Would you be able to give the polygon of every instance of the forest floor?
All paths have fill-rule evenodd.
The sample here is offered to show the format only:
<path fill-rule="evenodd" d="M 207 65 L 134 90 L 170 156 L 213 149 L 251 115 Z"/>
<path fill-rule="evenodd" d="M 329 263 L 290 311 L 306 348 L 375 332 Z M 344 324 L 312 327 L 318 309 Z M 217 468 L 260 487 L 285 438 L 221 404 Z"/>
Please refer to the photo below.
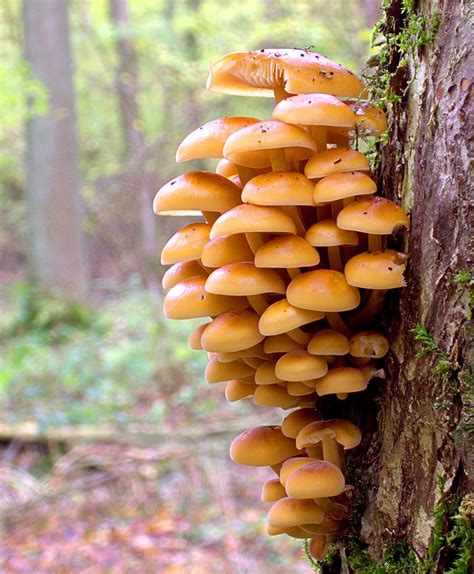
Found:
<path fill-rule="evenodd" d="M 0 551 L 0 571 L 4 573 L 65 574 L 139 573 L 162 574 L 281 574 L 285 573 L 306 574 L 312 571 L 304 558 L 301 541 L 282 537 L 268 537 L 264 532 L 266 508 L 259 499 L 261 485 L 272 472 L 267 469 L 235 468 L 224 456 L 224 444 L 214 449 L 214 456 L 191 456 L 157 462 L 153 449 L 118 445 L 100 445 L 78 446 L 59 456 L 53 464 L 45 448 L 32 445 L 20 448 L 13 443 L 2 451 L 1 476 L 4 525 Z"/>

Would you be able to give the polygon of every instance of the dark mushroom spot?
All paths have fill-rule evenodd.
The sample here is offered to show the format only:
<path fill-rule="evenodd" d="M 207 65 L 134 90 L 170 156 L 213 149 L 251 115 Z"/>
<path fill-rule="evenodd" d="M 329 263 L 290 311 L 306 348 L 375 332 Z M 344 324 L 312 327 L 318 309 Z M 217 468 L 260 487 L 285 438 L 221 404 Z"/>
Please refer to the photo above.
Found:
<path fill-rule="evenodd" d="M 174 185 L 176 182 L 177 181 L 174 181 L 170 182 L 170 185 Z"/>
<path fill-rule="evenodd" d="M 391 271 L 394 269 L 392 267 L 388 267 L 388 270 Z"/>
<path fill-rule="evenodd" d="M 334 165 L 338 164 L 342 162 L 342 158 L 340 158 L 332 163 L 334 163 Z"/>
<path fill-rule="evenodd" d="M 201 301 L 204 301 L 205 297 L 205 295 L 201 295 L 200 298 Z"/>
<path fill-rule="evenodd" d="M 364 213 L 363 211 L 363 215 L 367 215 L 368 213 L 366 210 Z"/>

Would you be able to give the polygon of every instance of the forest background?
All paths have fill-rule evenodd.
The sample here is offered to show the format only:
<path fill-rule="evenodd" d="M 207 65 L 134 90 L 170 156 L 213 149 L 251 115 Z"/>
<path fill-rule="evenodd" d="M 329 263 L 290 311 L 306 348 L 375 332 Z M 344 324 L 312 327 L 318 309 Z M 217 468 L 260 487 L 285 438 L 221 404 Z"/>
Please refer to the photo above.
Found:
<path fill-rule="evenodd" d="M 186 335 L 192 325 L 166 321 L 161 313 L 159 252 L 170 234 L 183 225 L 183 219 L 157 218 L 151 212 L 152 197 L 163 183 L 185 171 L 215 168 L 215 161 L 175 164 L 175 149 L 187 133 L 208 120 L 229 114 L 269 118 L 272 103 L 264 99 L 223 96 L 205 91 L 208 63 L 228 52 L 273 47 L 309 48 L 360 72 L 370 53 L 371 28 L 379 17 L 378 0 L 293 0 L 290 4 L 279 0 L 133 0 L 2 0 L 0 10 L 0 399 L 3 416 L 0 425 L 0 511 L 5 518 L 0 567 L 4 572 L 44 572 L 133 571 L 247 573 L 307 572 L 309 567 L 301 561 L 301 544 L 263 535 L 265 512 L 258 498 L 264 472 L 236 470 L 227 458 L 229 440 L 246 427 L 275 420 L 249 403 L 227 405 L 220 385 L 207 386 L 203 379 L 204 359 L 186 347 Z M 46 137 L 56 128 L 68 136 L 50 145 Z M 47 166 L 62 165 L 51 179 Z M 39 80 L 50 69 L 49 86 Z"/>

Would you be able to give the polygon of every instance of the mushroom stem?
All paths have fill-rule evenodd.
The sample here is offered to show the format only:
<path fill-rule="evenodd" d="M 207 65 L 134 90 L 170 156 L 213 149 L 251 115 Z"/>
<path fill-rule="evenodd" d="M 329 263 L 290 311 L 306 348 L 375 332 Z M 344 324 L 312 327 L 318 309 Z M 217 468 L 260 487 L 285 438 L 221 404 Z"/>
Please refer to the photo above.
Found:
<path fill-rule="evenodd" d="M 217 212 L 215 212 L 203 211 L 202 214 L 204 218 L 208 224 L 213 225 L 218 218 L 221 214 Z"/>
<path fill-rule="evenodd" d="M 299 328 L 297 328 L 287 332 L 288 335 L 295 341 L 301 344 L 306 345 L 308 344 L 310 339 L 311 339 L 311 334 L 307 333 L 306 333 Z"/>
<path fill-rule="evenodd" d="M 343 270 L 343 266 L 340 254 L 340 250 L 338 246 L 328 246 L 328 256 L 329 260 L 330 268 L 334 270 L 341 271 Z"/>
<path fill-rule="evenodd" d="M 369 234 L 368 237 L 368 243 L 369 251 L 380 251 L 382 248 L 382 236 L 380 235 Z"/>
<path fill-rule="evenodd" d="M 320 205 L 322 206 L 317 206 L 317 218 L 318 222 L 324 220 L 331 219 L 331 206 L 329 205 Z"/>
<path fill-rule="evenodd" d="M 325 559 L 327 553 L 328 547 L 329 538 L 327 536 L 315 534 L 311 540 L 310 544 L 309 549 L 311 555 L 316 561 L 321 562 Z"/>
<path fill-rule="evenodd" d="M 314 139 L 317 147 L 317 152 L 325 151 L 327 148 L 327 128 L 324 126 L 310 126 L 310 132 Z"/>
<path fill-rule="evenodd" d="M 287 268 L 287 272 L 291 280 L 292 279 L 296 277 L 301 274 L 301 270 L 298 268 Z"/>
<path fill-rule="evenodd" d="M 342 199 L 343 205 L 343 207 L 345 207 L 349 205 L 355 201 L 355 197 L 354 196 L 350 196 Z"/>
<path fill-rule="evenodd" d="M 240 165 L 236 165 L 236 167 L 240 182 L 242 186 L 242 187 L 246 185 L 256 174 L 254 169 L 246 166 Z"/>
<path fill-rule="evenodd" d="M 247 297 L 248 300 L 253 308 L 257 314 L 262 315 L 264 311 L 268 308 L 269 305 L 266 299 L 263 294 L 260 294 L 256 295 L 252 295 Z"/>
<path fill-rule="evenodd" d="M 269 150 L 269 155 L 271 166 L 273 171 L 288 171 L 289 167 L 285 152 L 283 148 L 277 148 L 275 149 Z"/>
<path fill-rule="evenodd" d="M 255 254 L 259 248 L 263 245 L 264 245 L 264 241 L 261 234 L 259 233 L 246 233 L 245 236 L 249 246 L 253 253 Z"/>
<path fill-rule="evenodd" d="M 286 206 L 281 206 L 284 212 L 292 218 L 296 226 L 298 235 L 304 237 L 306 230 L 305 226 L 297 206 L 291 205 L 284 205 Z"/>
<path fill-rule="evenodd" d="M 341 333 L 350 339 L 351 336 L 351 332 L 342 319 L 339 313 L 333 312 L 328 312 L 324 315 L 331 328 Z"/>
<path fill-rule="evenodd" d="M 348 395 L 348 393 L 337 393 L 336 395 L 339 400 L 343 400 L 347 399 Z"/>
<path fill-rule="evenodd" d="M 325 461 L 330 462 L 335 465 L 340 469 L 342 468 L 342 462 L 340 457 L 339 448 L 338 444 L 335 438 L 330 438 L 326 439 L 322 438 L 322 445 L 323 457 Z"/>
<path fill-rule="evenodd" d="M 342 200 L 338 200 L 331 202 L 331 212 L 332 218 L 335 222 L 337 219 L 337 217 L 342 208 L 343 203 Z"/>
<path fill-rule="evenodd" d="M 370 325 L 375 317 L 379 312 L 383 303 L 386 291 L 387 290 L 377 289 L 372 291 L 368 300 L 364 308 L 358 313 L 352 317 L 349 322 L 351 327 L 356 328 L 363 328 Z"/>
<path fill-rule="evenodd" d="M 284 90 L 284 88 L 279 86 L 275 86 L 273 89 L 275 101 L 276 105 L 277 104 L 284 99 L 286 99 L 292 95 L 290 94 Z"/>
<path fill-rule="evenodd" d="M 316 459 L 323 460 L 323 453 L 321 444 L 317 444 L 317 445 L 306 447 L 306 451 L 309 456 Z"/>

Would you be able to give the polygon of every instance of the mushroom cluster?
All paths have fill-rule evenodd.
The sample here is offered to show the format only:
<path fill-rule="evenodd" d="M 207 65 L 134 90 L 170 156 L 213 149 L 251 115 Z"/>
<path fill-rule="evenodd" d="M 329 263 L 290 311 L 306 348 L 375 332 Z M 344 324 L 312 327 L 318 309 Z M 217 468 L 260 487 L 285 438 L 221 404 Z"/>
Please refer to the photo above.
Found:
<path fill-rule="evenodd" d="M 171 319 L 211 318 L 190 333 L 189 347 L 207 352 L 209 360 L 204 376 L 209 384 L 225 382 L 225 396 L 230 402 L 252 397 L 255 405 L 293 410 L 279 427 L 257 427 L 238 436 L 231 445 L 231 459 L 240 464 L 272 467 L 278 477 L 265 482 L 261 500 L 273 503 L 268 515 L 268 533 L 311 539 L 310 550 L 315 559 L 323 559 L 328 540 L 343 532 L 350 490 L 344 475 L 344 450 L 356 447 L 361 439 L 360 430 L 347 420 L 322 420 L 318 410 L 325 396 L 332 395 L 341 400 L 364 390 L 379 370 L 377 363 L 388 351 L 388 341 L 377 328 L 377 318 L 386 290 L 404 286 L 405 254 L 384 247 L 382 238 L 409 224 L 406 213 L 392 201 L 376 195 L 377 187 L 364 154 L 350 146 L 361 137 L 379 136 L 387 127 L 384 113 L 362 99 L 366 96 L 362 81 L 344 67 L 311 51 L 269 49 L 229 54 L 211 66 L 207 87 L 212 91 L 243 96 L 275 96 L 276 103 L 271 118 L 263 121 L 252 117 L 224 117 L 203 124 L 186 137 L 177 150 L 176 161 L 218 158 L 216 173 L 193 171 L 175 178 L 157 192 L 153 208 L 158 215 L 201 215 L 200 221 L 185 226 L 172 236 L 161 253 L 162 264 L 171 265 L 163 277 L 165 315 Z"/>

